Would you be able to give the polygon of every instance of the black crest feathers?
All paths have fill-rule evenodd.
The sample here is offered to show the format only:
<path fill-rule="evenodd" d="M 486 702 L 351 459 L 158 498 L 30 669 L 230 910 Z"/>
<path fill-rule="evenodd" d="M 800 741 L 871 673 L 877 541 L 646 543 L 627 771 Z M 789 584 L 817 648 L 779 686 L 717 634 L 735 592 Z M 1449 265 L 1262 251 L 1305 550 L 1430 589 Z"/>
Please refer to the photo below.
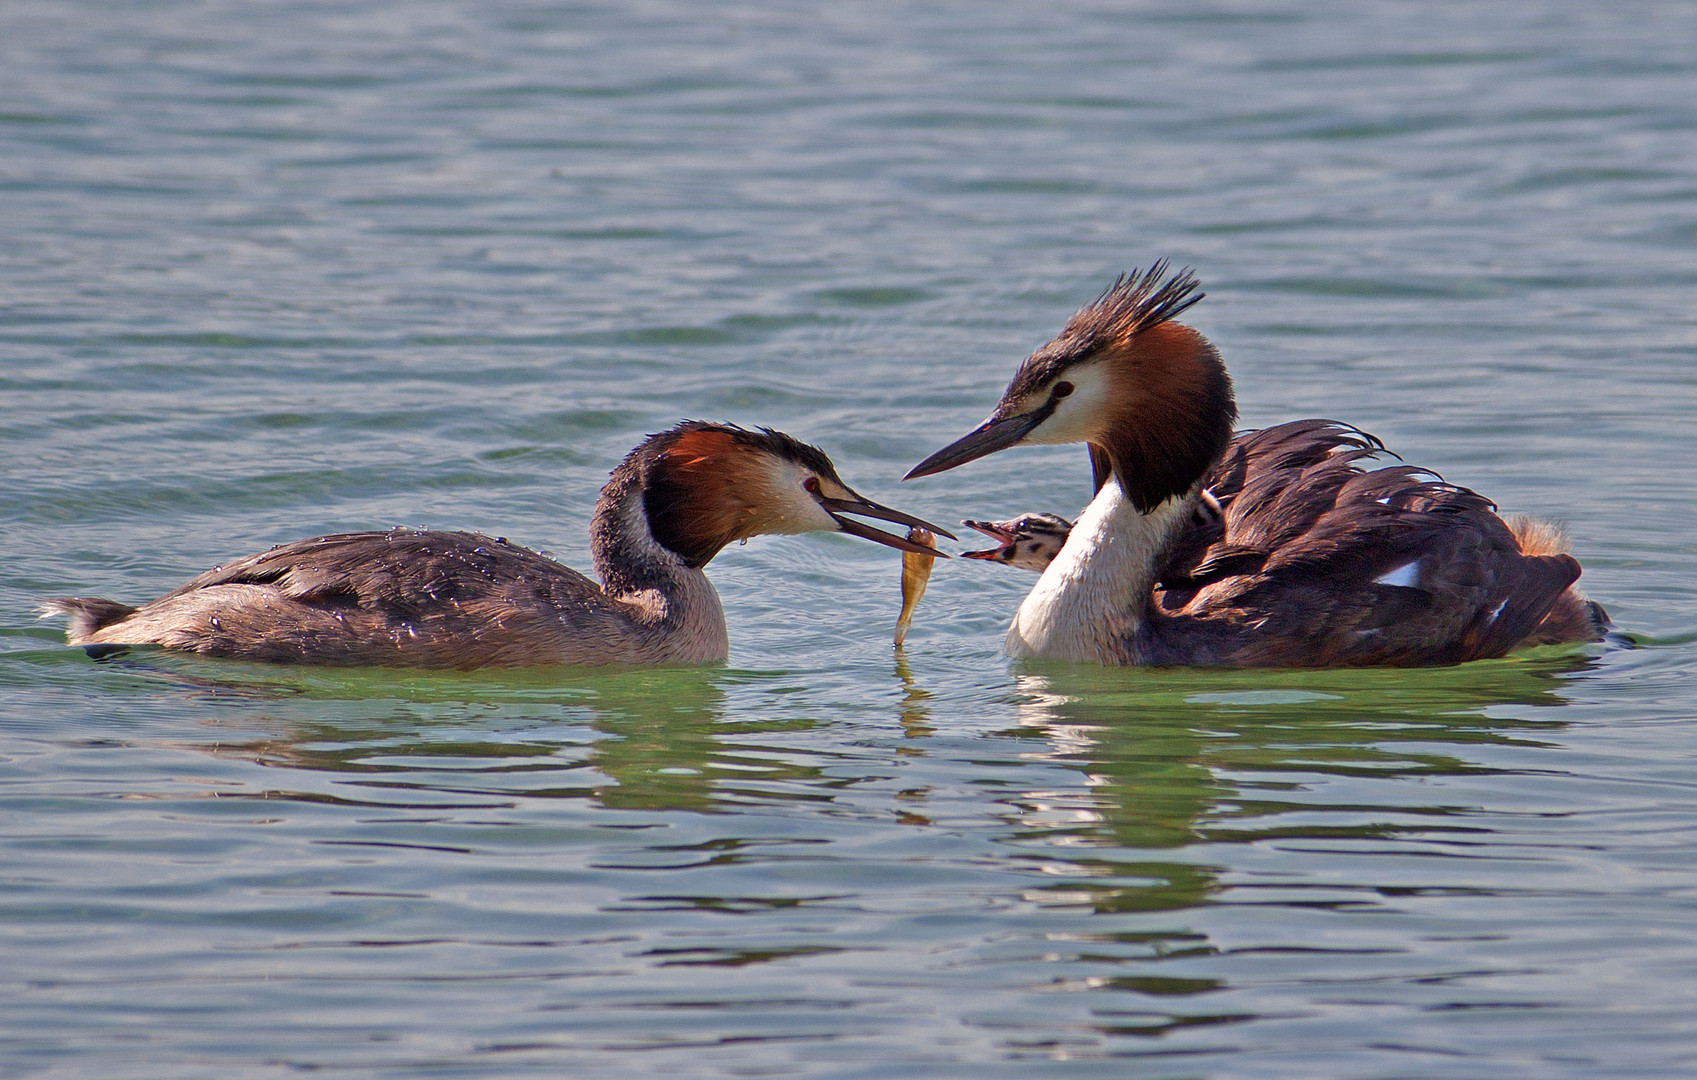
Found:
<path fill-rule="evenodd" d="M 1188 267 L 1161 281 L 1167 275 L 1168 259 L 1155 261 L 1146 271 L 1120 275 L 1093 303 L 1074 315 L 1062 333 L 1076 332 L 1107 340 L 1122 340 L 1175 318 L 1205 297 L 1193 269 Z"/>
<path fill-rule="evenodd" d="M 1168 276 L 1169 261 L 1162 258 L 1145 270 L 1120 275 L 1090 304 L 1076 312 L 1054 339 L 1034 353 L 1022 366 L 1007 390 L 1006 398 L 1018 398 L 1054 380 L 1066 368 L 1089 357 L 1108 346 L 1118 344 L 1172 320 L 1205 298 L 1193 269 L 1186 268 Z"/>

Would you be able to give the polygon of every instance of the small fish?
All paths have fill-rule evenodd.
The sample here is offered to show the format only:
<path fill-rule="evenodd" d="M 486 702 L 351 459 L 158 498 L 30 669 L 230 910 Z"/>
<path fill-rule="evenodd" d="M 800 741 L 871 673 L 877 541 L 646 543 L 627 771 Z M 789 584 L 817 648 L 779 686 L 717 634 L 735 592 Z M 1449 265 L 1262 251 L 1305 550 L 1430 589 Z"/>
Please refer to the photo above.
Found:
<path fill-rule="evenodd" d="M 936 557 L 904 550 L 903 556 L 901 584 L 902 594 L 902 606 L 894 636 L 894 642 L 898 647 L 904 643 L 910 626 L 913 612 L 925 591 Z M 906 538 L 910 541 L 931 548 L 935 547 L 935 535 L 922 527 L 911 527 Z"/>

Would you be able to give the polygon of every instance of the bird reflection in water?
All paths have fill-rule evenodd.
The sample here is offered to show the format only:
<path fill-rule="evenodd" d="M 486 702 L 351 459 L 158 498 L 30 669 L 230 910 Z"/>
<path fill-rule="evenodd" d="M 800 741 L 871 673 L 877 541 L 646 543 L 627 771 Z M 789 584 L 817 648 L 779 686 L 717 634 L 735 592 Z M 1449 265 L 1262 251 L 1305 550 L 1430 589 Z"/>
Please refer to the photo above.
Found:
<path fill-rule="evenodd" d="M 563 683 L 558 671 L 518 671 L 465 675 L 289 668 L 221 662 L 212 676 L 205 662 L 154 653 L 101 663 L 228 704 L 246 713 L 237 727 L 270 731 L 267 736 L 194 745 L 198 749 L 307 773 L 369 775 L 364 794 L 355 800 L 339 780 L 334 797 L 317 790 L 317 781 L 304 781 L 294 790 L 266 790 L 264 797 L 339 802 L 369 799 L 373 805 L 498 805 L 513 798 L 583 799 L 611 809 L 716 811 L 769 793 L 752 792 L 751 785 L 817 781 L 822 772 L 786 748 L 761 746 L 758 735 L 812 726 L 813 720 L 789 718 L 728 719 L 725 687 L 747 677 L 717 669 L 682 668 L 583 672 Z M 427 801 L 393 798 L 399 788 L 428 793 Z M 442 799 L 447 792 L 479 799 Z"/>
<path fill-rule="evenodd" d="M 1222 889 L 1211 852 L 1218 846 L 1274 839 L 1425 839 L 1450 829 L 1445 820 L 1471 811 L 1433 801 L 1364 809 L 1328 799 L 1330 779 L 1367 776 L 1382 780 L 1497 772 L 1472 750 L 1479 745 L 1539 745 L 1538 735 L 1563 723 L 1528 713 L 1563 706 L 1562 678 L 1592 665 L 1592 659 L 1570 654 L 1496 661 L 1449 669 L 1262 673 L 1132 672 L 1062 667 L 1029 667 L 1018 675 L 1020 726 L 1011 735 L 1047 741 L 1046 759 L 1085 774 L 1083 789 L 1026 792 L 1020 801 L 1020 823 L 1047 840 L 1046 856 L 1065 868 L 1060 881 L 1033 890 L 1033 899 L 1087 904 L 1100 912 L 1175 911 L 1196 907 Z M 1420 788 L 1407 794 L 1442 797 L 1442 788 Z M 1515 717 L 1497 715 L 1502 706 L 1517 706 Z"/>

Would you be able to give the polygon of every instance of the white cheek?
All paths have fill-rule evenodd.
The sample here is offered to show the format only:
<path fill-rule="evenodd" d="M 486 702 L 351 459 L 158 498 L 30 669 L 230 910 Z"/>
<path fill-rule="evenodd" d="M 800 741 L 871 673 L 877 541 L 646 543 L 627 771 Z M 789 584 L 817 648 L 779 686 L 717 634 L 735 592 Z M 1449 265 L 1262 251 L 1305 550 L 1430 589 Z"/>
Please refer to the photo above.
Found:
<path fill-rule="evenodd" d="M 786 464 L 777 470 L 768 494 L 768 526 L 761 531 L 773 534 L 797 534 L 818 531 L 837 531 L 838 524 L 803 486 L 810 474 L 797 467 Z"/>
<path fill-rule="evenodd" d="M 839 527 L 837 522 L 805 491 L 797 489 L 799 496 L 793 509 L 785 518 L 793 526 L 785 531 L 793 533 L 801 533 L 817 531 L 837 531 Z"/>
<path fill-rule="evenodd" d="M 1027 436 L 1024 441 L 1035 444 L 1058 444 L 1090 441 L 1099 435 L 1103 416 L 1107 415 L 1108 393 L 1107 383 L 1100 368 L 1088 368 L 1067 374 L 1069 380 L 1076 389 L 1070 396 L 1058 400 L 1052 415 Z"/>

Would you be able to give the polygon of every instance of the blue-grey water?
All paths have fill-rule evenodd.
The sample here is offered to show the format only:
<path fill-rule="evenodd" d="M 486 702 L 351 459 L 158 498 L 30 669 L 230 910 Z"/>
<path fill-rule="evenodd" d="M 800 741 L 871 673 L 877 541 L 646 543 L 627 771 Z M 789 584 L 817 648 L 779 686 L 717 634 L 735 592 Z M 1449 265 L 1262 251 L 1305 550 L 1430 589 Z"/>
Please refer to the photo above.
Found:
<path fill-rule="evenodd" d="M 1448 1078 L 1689 1077 L 1697 1072 L 1697 444 L 1697 17 L 1687 2 L 1349 3 L 279 3 L 8 1 L 0 25 L 0 1077 L 235 1078 L 295 1076 Z M 838 535 L 759 539 L 714 561 L 733 639 L 729 664 L 697 671 L 445 675 L 271 668 L 144 653 L 95 663 L 35 614 L 55 594 L 144 600 L 219 562 L 304 535 L 398 525 L 484 529 L 586 567 L 588 511 L 610 467 L 642 436 L 688 416 L 776 426 L 822 446 L 862 492 L 940 521 L 1080 508 L 1089 478 L 1078 448 L 1018 449 L 935 479 L 898 484 L 904 469 L 984 416 L 1017 362 L 1118 273 L 1164 256 L 1197 269 L 1211 295 L 1189 317 L 1223 349 L 1249 426 L 1312 415 L 1346 419 L 1505 508 L 1562 520 L 1623 641 L 1438 671 L 1226 674 L 1021 668 L 998 650 L 1029 576 L 983 563 L 940 563 L 904 652 L 892 650 L 899 564 L 893 552 Z"/>

